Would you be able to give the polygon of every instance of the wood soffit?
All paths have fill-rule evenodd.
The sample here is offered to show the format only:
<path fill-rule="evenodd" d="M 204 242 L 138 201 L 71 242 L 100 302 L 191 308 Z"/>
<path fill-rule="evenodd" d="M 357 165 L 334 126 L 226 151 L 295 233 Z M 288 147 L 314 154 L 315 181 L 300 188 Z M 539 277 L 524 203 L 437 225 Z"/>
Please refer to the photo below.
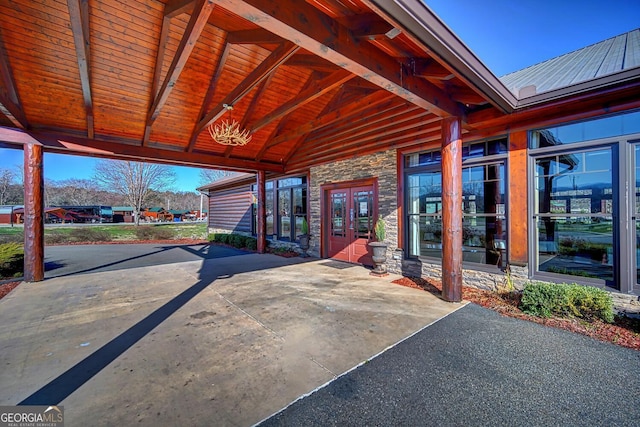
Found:
<path fill-rule="evenodd" d="M 39 0 L 14 0 L 0 3 L 0 141 L 10 144 L 39 143 L 48 151 L 245 171 L 261 170 L 276 173 L 302 170 L 317 162 L 328 162 L 363 153 L 437 140 L 441 118 L 459 115 L 472 131 L 484 119 L 498 121 L 504 113 L 480 86 L 422 44 L 407 28 L 367 0 Z M 231 118 L 253 133 L 252 141 L 244 147 L 226 147 L 213 142 L 205 128 L 216 121 Z"/>

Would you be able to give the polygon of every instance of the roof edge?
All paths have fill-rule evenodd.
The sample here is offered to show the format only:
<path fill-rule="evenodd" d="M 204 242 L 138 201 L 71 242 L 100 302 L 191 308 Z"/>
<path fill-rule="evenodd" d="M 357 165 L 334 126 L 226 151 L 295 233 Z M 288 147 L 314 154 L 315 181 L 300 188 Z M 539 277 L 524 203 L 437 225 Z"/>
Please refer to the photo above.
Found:
<path fill-rule="evenodd" d="M 514 112 L 518 101 L 516 97 L 499 79 L 455 34 L 426 4 L 419 0 L 369 0 L 380 10 L 384 12 L 406 30 L 431 53 L 457 72 L 464 81 L 478 90 L 493 106 L 506 113 Z"/>
<path fill-rule="evenodd" d="M 236 175 L 224 178 L 210 183 L 196 188 L 196 191 L 201 192 L 215 189 L 225 187 L 234 184 L 239 184 L 244 181 L 248 181 L 251 179 L 255 179 L 256 173 L 241 173 Z"/>
<path fill-rule="evenodd" d="M 640 67 L 636 67 L 631 69 L 621 71 L 609 74 L 593 79 L 541 93 L 527 97 L 518 99 L 517 108 L 519 109 L 568 97 L 574 95 L 604 88 L 618 84 L 623 84 L 635 81 L 640 81 Z"/>

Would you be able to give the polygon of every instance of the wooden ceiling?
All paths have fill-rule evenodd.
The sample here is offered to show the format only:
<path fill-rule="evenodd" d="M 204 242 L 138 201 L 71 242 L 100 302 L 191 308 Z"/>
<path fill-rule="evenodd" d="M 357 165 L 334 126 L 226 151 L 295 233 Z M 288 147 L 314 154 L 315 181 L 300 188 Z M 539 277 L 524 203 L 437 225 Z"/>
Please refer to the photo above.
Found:
<path fill-rule="evenodd" d="M 0 141 L 15 143 L 37 140 L 49 151 L 117 158 L 131 158 L 177 164 L 251 171 L 258 170 L 281 173 L 306 170 L 310 165 L 395 147 L 432 142 L 440 139 L 440 118 L 452 115 L 465 116 L 469 111 L 494 108 L 443 60 L 434 56 L 370 0 L 28 0 L 2 0 L 0 10 Z M 213 141 L 206 127 L 223 119 L 235 119 L 252 132 L 252 141 L 244 147 L 225 147 Z M 234 106 L 229 112 L 223 104 Z"/>

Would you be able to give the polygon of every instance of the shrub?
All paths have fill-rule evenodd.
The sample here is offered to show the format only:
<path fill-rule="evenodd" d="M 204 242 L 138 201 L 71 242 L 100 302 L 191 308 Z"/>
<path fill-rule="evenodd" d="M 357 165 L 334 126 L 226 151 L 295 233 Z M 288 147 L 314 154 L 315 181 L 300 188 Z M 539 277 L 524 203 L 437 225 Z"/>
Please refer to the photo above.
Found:
<path fill-rule="evenodd" d="M 69 240 L 77 242 L 92 242 L 101 241 L 103 242 L 112 240 L 111 235 L 107 231 L 88 228 L 83 227 L 81 228 L 73 228 L 69 234 Z"/>
<path fill-rule="evenodd" d="M 174 236 L 174 232 L 172 229 L 160 227 L 150 226 L 138 226 L 135 231 L 136 237 L 141 240 L 171 240 Z"/>
<path fill-rule="evenodd" d="M 24 252 L 22 244 L 18 243 L 8 243 L 4 244 L 0 244 L 0 277 L 15 277 L 22 274 L 24 261 Z"/>
<path fill-rule="evenodd" d="M 252 237 L 248 237 L 246 238 L 246 242 L 245 244 L 247 249 L 250 250 L 254 251 L 257 250 L 257 239 Z"/>
<path fill-rule="evenodd" d="M 234 247 L 237 248 L 244 248 L 246 244 L 246 241 L 247 237 L 243 235 L 237 234 L 231 234 L 229 240 L 229 244 Z"/>
<path fill-rule="evenodd" d="M 599 318 L 608 323 L 612 323 L 614 319 L 612 299 L 610 295 L 602 289 L 574 284 L 560 284 L 533 283 L 525 285 L 523 290 L 520 308 L 526 313 L 543 317 L 557 316 L 562 317 L 577 317 L 589 320 Z"/>
<path fill-rule="evenodd" d="M 213 242 L 224 244 L 228 244 L 228 240 L 229 234 L 225 233 L 212 233 L 210 236 L 209 240 Z"/>
<path fill-rule="evenodd" d="M 67 243 L 70 239 L 68 234 L 57 231 L 52 231 L 51 233 L 45 234 L 45 244 L 56 244 Z"/>

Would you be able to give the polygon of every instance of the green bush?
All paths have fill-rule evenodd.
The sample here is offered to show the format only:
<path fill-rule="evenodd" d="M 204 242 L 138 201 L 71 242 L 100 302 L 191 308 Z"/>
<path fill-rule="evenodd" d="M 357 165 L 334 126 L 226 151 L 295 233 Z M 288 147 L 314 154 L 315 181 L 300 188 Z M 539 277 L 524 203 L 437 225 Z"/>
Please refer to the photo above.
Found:
<path fill-rule="evenodd" d="M 525 313 L 543 317 L 557 316 L 562 317 L 576 317 L 588 320 L 599 318 L 608 323 L 612 323 L 614 319 L 612 298 L 606 291 L 593 287 L 569 284 L 532 283 L 525 285 L 522 295 L 520 307 Z"/>
<path fill-rule="evenodd" d="M 254 251 L 257 250 L 257 239 L 252 237 L 248 237 L 246 238 L 246 242 L 245 244 L 247 249 L 250 250 Z"/>
<path fill-rule="evenodd" d="M 244 248 L 246 245 L 246 241 L 247 237 L 243 235 L 237 234 L 231 234 L 229 238 L 229 244 L 234 247 L 237 248 Z"/>
<path fill-rule="evenodd" d="M 223 244 L 227 244 L 228 240 L 229 234 L 225 233 L 212 233 L 209 237 L 210 241 Z"/>
<path fill-rule="evenodd" d="M 5 244 L 0 244 L 0 277 L 16 277 L 22 275 L 24 262 L 24 254 L 23 245 L 19 243 L 7 243 Z"/>

